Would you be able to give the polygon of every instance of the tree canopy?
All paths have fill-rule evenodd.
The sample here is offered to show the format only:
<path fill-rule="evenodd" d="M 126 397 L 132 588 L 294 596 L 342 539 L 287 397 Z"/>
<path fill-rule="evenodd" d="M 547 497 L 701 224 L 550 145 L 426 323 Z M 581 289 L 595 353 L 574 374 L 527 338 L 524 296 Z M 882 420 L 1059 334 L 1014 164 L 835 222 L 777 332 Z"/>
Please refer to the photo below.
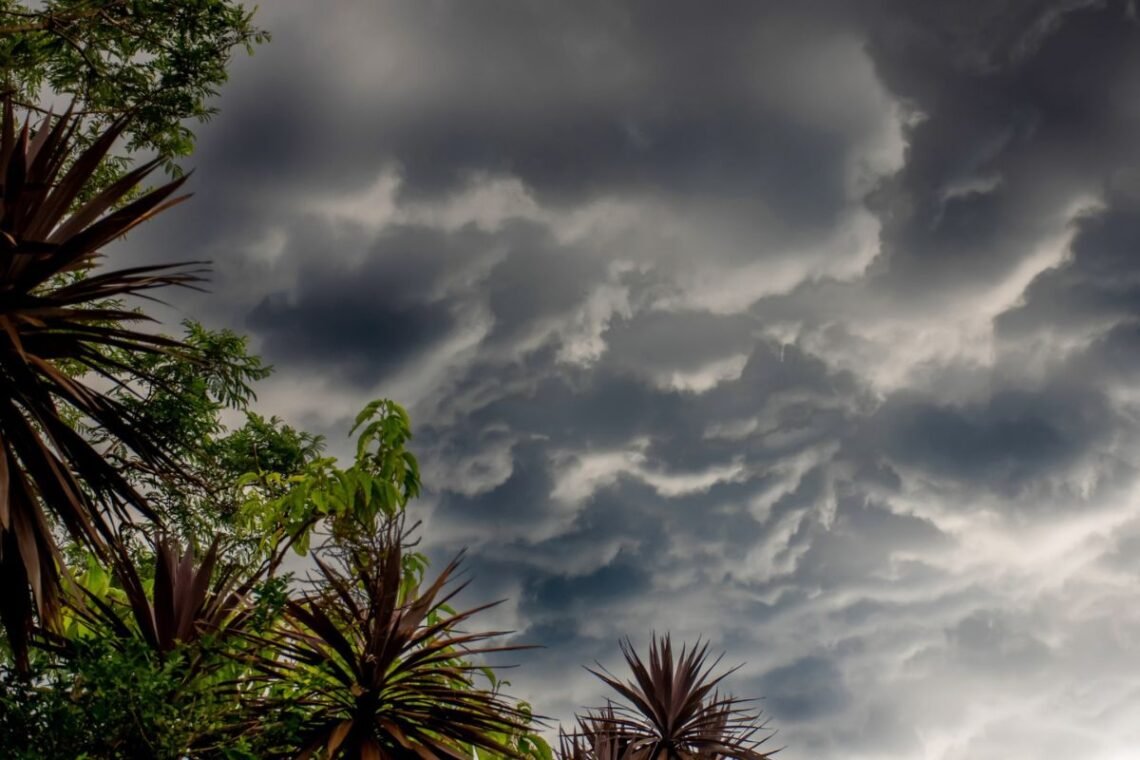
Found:
<path fill-rule="evenodd" d="M 255 46 L 268 40 L 270 35 L 253 24 L 253 11 L 232 0 L 51 0 L 36 3 L 0 0 L 0 86 L 16 105 L 41 114 L 71 106 L 82 121 L 76 145 L 83 148 L 112 123 L 123 119 L 124 152 L 111 156 L 92 185 L 103 186 L 128 166 L 130 154 L 158 157 L 167 169 L 177 171 L 176 159 L 191 154 L 195 141 L 192 123 L 206 121 L 218 111 L 211 101 L 228 77 L 228 67 L 235 49 L 252 53 Z"/>

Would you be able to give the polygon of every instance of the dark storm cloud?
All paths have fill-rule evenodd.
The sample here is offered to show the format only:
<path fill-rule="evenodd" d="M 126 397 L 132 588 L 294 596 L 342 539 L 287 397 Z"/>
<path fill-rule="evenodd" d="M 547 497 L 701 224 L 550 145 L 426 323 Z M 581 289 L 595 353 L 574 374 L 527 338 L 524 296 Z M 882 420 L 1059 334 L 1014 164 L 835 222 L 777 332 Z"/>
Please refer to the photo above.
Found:
<path fill-rule="evenodd" d="M 424 226 L 405 225 L 388 227 L 361 253 L 352 252 L 345 258 L 314 255 L 294 242 L 279 264 L 297 263 L 295 282 L 288 291 L 269 292 L 248 313 L 248 324 L 263 340 L 263 350 L 269 360 L 286 366 L 318 360 L 345 372 L 351 381 L 368 388 L 455 333 L 457 329 L 480 317 L 472 308 L 486 305 L 492 324 L 488 342 L 506 341 L 531 327 L 541 318 L 556 317 L 584 299 L 600 268 L 599 263 L 555 244 L 543 227 L 521 221 L 489 233 L 469 225 L 452 232 Z M 325 244 L 337 242 L 333 234 Z"/>
<path fill-rule="evenodd" d="M 869 423 L 884 452 L 898 462 L 957 480 L 1014 494 L 1040 479 L 1057 474 L 1100 443 L 1111 440 L 1115 420 L 1105 397 L 1081 388 L 1055 388 L 1037 392 L 1005 391 L 995 394 L 983 404 L 972 407 L 957 407 L 930 401 L 895 398 L 881 408 Z"/>
<path fill-rule="evenodd" d="M 551 518 L 549 503 L 554 486 L 551 462 L 543 456 L 545 449 L 536 442 L 516 445 L 512 452 L 512 472 L 502 483 L 474 496 L 446 492 L 440 494 L 435 516 L 452 526 L 463 526 L 471 538 L 493 541 L 498 547 L 496 553 L 525 565 L 535 580 L 562 577 L 564 568 L 590 564 L 624 547 L 635 547 L 637 552 L 618 561 L 633 585 L 641 586 L 644 573 L 666 568 L 677 553 L 691 561 L 708 552 L 716 553 L 718 561 L 738 559 L 746 549 L 763 536 L 765 527 L 748 512 L 746 498 L 768 487 L 765 478 L 757 477 L 737 482 L 721 482 L 686 494 L 666 495 L 629 474 L 618 476 L 612 484 L 601 486 L 575 507 L 553 537 L 535 540 L 518 534 L 519 526 L 537 525 L 543 517 Z M 583 590 L 560 583 L 543 585 L 538 604 L 551 610 L 572 606 Z M 611 587 L 625 589 L 619 594 L 605 597 L 617 602 L 637 595 L 632 588 L 614 582 Z M 618 576 L 615 559 L 594 569 L 609 567 L 605 577 Z"/>
<path fill-rule="evenodd" d="M 295 363 L 301 356 L 306 361 L 326 361 L 331 368 L 347 369 L 349 380 L 369 386 L 445 336 L 453 325 L 453 319 L 447 306 L 389 306 L 377 301 L 373 291 L 349 293 L 340 288 L 322 293 L 304 294 L 295 303 L 282 293 L 269 294 L 250 314 L 249 325 L 264 336 L 263 349 L 267 357 L 277 362 Z"/>
<path fill-rule="evenodd" d="M 753 344 L 740 377 L 699 395 L 660 387 L 621 367 L 627 366 L 624 356 L 614 357 L 612 369 L 607 358 L 589 370 L 558 365 L 551 353 L 533 353 L 524 373 L 533 380 L 516 393 L 503 392 L 491 397 L 485 404 L 467 408 L 464 418 L 449 423 L 447 430 L 425 429 L 425 437 L 467 438 L 501 423 L 521 438 L 531 438 L 555 430 L 562 445 L 603 449 L 624 444 L 639 436 L 648 437 L 650 458 L 671 469 L 700 468 L 722 462 L 755 446 L 766 457 L 802 448 L 836 432 L 843 419 L 842 408 L 859 391 L 850 376 L 830 373 L 825 363 L 790 346 L 783 349 L 766 341 Z M 779 401 L 779 430 L 797 435 L 784 438 L 715 439 L 705 436 L 707 429 L 721 423 L 731 423 L 762 412 L 768 403 Z M 488 377 L 504 369 L 490 364 L 473 366 L 467 375 L 449 385 L 447 395 L 466 398 L 471 388 L 484 388 Z M 809 400 L 813 397 L 841 408 L 832 413 Z M 797 396 L 785 404 L 781 395 L 793 393 Z M 670 361 L 669 355 L 657 354 L 657 361 Z M 677 347 L 677 352 L 702 350 Z"/>
<path fill-rule="evenodd" d="M 470 411 L 461 425 L 474 430 L 497 423 L 505 423 L 521 437 L 540 436 L 550 430 L 557 430 L 561 441 L 568 444 L 602 448 L 626 443 L 634 436 L 656 432 L 680 417 L 679 411 L 693 402 L 681 393 L 657 389 L 635 376 L 619 373 L 585 372 L 559 367 L 552 361 L 538 371 L 545 371 L 533 386 L 518 394 L 506 394 Z M 452 428 L 448 434 L 459 433 L 461 429 Z"/>
<path fill-rule="evenodd" d="M 1042 668 L 1049 655 L 1049 647 L 1028 630 L 1028 622 L 1001 610 L 980 610 L 969 615 L 946 632 L 951 656 L 966 666 L 990 671 L 999 670 L 1015 673 L 1023 673 L 1031 669 Z"/>
<path fill-rule="evenodd" d="M 891 564 L 891 552 L 919 554 L 946 545 L 949 539 L 931 523 L 915 516 L 895 513 L 883 505 L 874 503 L 864 494 L 856 492 L 840 496 L 835 515 L 830 524 L 824 525 L 817 521 L 805 521 L 789 542 L 789 550 L 804 549 L 796 561 L 794 573 L 797 581 L 806 584 L 816 584 L 829 589 L 862 584 L 882 573 Z"/>
<path fill-rule="evenodd" d="M 626 477 L 594 494 L 566 533 L 568 538 L 596 541 L 619 538 L 627 545 L 638 547 L 638 560 L 643 567 L 661 571 L 679 555 L 683 555 L 701 573 L 699 559 L 710 551 L 719 552 L 725 560 L 738 559 L 741 552 L 763 536 L 763 525 L 752 516 L 745 506 L 745 497 L 765 487 L 761 479 L 737 483 L 720 483 L 693 493 L 674 496 L 663 495 L 644 483 Z M 716 565 L 709 580 L 716 583 Z"/>
<path fill-rule="evenodd" d="M 737 354 L 751 352 L 758 325 L 744 315 L 719 315 L 706 312 L 677 312 L 656 311 L 639 313 L 629 318 L 614 318 L 603 335 L 612 361 L 633 369 L 695 370 L 710 362 Z"/>
<path fill-rule="evenodd" d="M 218 123 L 204 130 L 195 183 L 210 180 L 168 237 L 136 240 L 164 251 L 195 238 L 219 264 L 214 313 L 244 321 L 279 372 L 276 398 L 337 425 L 378 391 L 411 405 L 426 483 L 425 540 L 437 561 L 468 543 L 472 602 L 511 598 L 493 612 L 524 641 L 548 645 L 508 677 L 550 715 L 601 702 L 602 690 L 578 665 L 617 662 L 617 637 L 666 630 L 713 639 L 749 665 L 731 685 L 741 696 L 766 695 L 791 758 L 945 758 L 974 741 L 967 705 L 1042 718 L 1034 704 L 1077 708 L 1071 695 L 1119 666 L 1079 650 L 1134 656 L 1135 625 L 1112 616 L 1133 606 L 1130 518 L 1138 310 L 1140 33 L 1128 2 L 721 2 L 715 9 L 687 2 L 448 2 L 281 4 L 265 9 L 275 42 L 236 68 Z M 977 728 L 994 756 L 1040 756 L 1060 738 L 1045 727 L 1038 740 Z M 1103 736 L 1124 735 L 1115 701 L 1080 714 Z M 289 386 L 296 379 L 320 379 L 319 396 Z M 1112 758 L 1108 743 L 1081 756 Z"/>
<path fill-rule="evenodd" d="M 553 483 L 544 449 L 539 442 L 515 443 L 510 452 L 512 466 L 510 474 L 503 482 L 484 492 L 471 496 L 460 494 L 450 495 L 437 509 L 438 514 L 450 521 L 500 531 L 506 526 L 534 515 L 535 508 L 546 501 L 553 487 Z"/>
<path fill-rule="evenodd" d="M 812 656 L 802 658 L 786 665 L 770 670 L 758 682 L 758 691 L 767 695 L 764 702 L 765 709 L 778 719 L 791 722 L 817 719 L 840 710 L 850 701 L 851 697 L 843 683 L 842 674 L 831 659 Z"/>
<path fill-rule="evenodd" d="M 240 291 L 259 274 L 230 257 L 228 248 L 256 244 L 258 221 L 291 238 L 303 234 L 285 209 L 322 193 L 366 190 L 387 166 L 400 172 L 397 200 L 450 197 L 487 174 L 517 177 L 540 199 L 571 205 L 613 195 L 665 195 L 724 220 L 738 238 L 734 257 L 760 254 L 749 242 L 765 226 L 769 236 L 810 236 L 829 226 L 847 206 L 846 165 L 862 135 L 882 118 L 870 106 L 816 113 L 819 104 L 851 97 L 824 75 L 813 74 L 813 87 L 835 86 L 834 98 L 820 91 L 808 105 L 779 69 L 789 56 L 842 33 L 843 15 L 817 1 L 788 9 L 735 1 L 711 16 L 685 3 L 630 2 L 625 4 L 583 3 L 572 6 L 450 3 L 343 9 L 324 15 L 320 29 L 307 22 L 304 8 L 286 4 L 275 19 L 275 42 L 252 59 L 237 61 L 223 121 L 205 136 L 195 161 L 200 173 L 226 175 L 226 184 L 199 197 L 183 223 L 219 261 L 219 291 Z M 262 304 L 249 324 L 284 363 L 294 348 L 356 351 L 355 380 L 375 368 L 377 377 L 441 339 L 456 318 L 448 302 L 376 307 L 353 322 L 351 300 L 371 272 L 349 272 L 344 319 L 329 323 L 329 336 L 313 335 L 314 312 L 332 304 L 333 279 L 296 271 L 297 291 Z M 597 281 L 599 265 L 566 252 L 505 263 L 488 281 L 496 335 L 562 298 L 569 304 Z M 351 61 L 357 51 L 360 66 L 373 66 L 374 76 L 361 78 L 338 63 Z M 377 358 L 376 336 L 393 344 Z M 330 29 L 341 33 L 340 46 L 328 46 Z M 567 288 L 548 294 L 546 283 L 565 283 Z"/>
<path fill-rule="evenodd" d="M 651 589 L 651 577 L 636 557 L 625 557 L 620 554 L 613 561 L 587 574 L 577 577 L 558 575 L 532 578 L 526 584 L 520 601 L 523 612 L 529 615 L 556 612 L 562 614 L 570 613 L 582 615 L 597 611 L 608 602 L 619 601 L 637 596 Z"/>
<path fill-rule="evenodd" d="M 1089 344 L 1088 348 L 1075 358 L 1073 364 L 1088 372 L 1092 372 L 1108 381 L 1123 384 L 1133 384 L 1140 373 L 1140 323 L 1132 320 L 1115 326 Z"/>
<path fill-rule="evenodd" d="M 978 4 L 968 12 L 955 3 L 887 2 L 868 29 L 870 53 L 885 84 L 915 111 L 920 120 L 907 130 L 907 165 L 879 190 L 871 202 L 884 221 L 883 256 L 876 266 L 901 286 L 926 292 L 944 290 L 953 280 L 976 284 L 1005 274 L 1057 228 L 1074 202 L 1099 190 L 1105 177 L 1119 169 L 1122 156 L 1135 161 L 1135 134 L 1140 122 L 1140 31 L 1130 2 L 1064 3 L 1022 2 Z"/>
<path fill-rule="evenodd" d="M 795 10 L 733 1 L 711 15 L 689 4 L 640 1 L 621 4 L 589 2 L 570 5 L 497 3 L 408 4 L 394 13 L 390 8 L 330 14 L 326 22 L 352 38 L 375 21 L 378 76 L 349 88 L 335 66 L 350 50 L 327 50 L 300 24 L 279 28 L 275 47 L 260 54 L 276 58 L 272 76 L 235 84 L 244 96 L 231 100 L 224 129 L 203 147 L 201 162 L 226 166 L 230 175 L 272 193 L 316 181 L 341 188 L 366 187 L 386 160 L 401 166 L 404 199 L 443 196 L 466 184 L 474 171 L 515 175 L 542 198 L 569 202 L 612 192 L 658 192 L 694 198 L 712 193 L 738 199 L 762 199 L 776 218 L 794 227 L 830 219 L 843 208 L 843 164 L 852 137 L 841 123 L 813 123 L 754 93 L 768 78 L 764 70 L 780 66 L 779 51 L 819 38 L 821 25 L 837 15 L 823 3 L 801 3 Z M 413 51 L 421 60 L 390 63 L 384 49 L 393 57 L 422 42 L 433 52 Z"/>
<path fill-rule="evenodd" d="M 528 229 L 528 240 L 511 242 L 512 250 L 489 274 L 486 289 L 487 303 L 495 322 L 490 341 L 511 341 L 541 318 L 562 315 L 586 299 L 593 288 L 604 276 L 604 261 L 592 259 L 573 249 L 560 248 L 541 235 L 538 229 Z"/>
<path fill-rule="evenodd" d="M 1118 181 L 1106 187 L 1106 208 L 1088 214 L 1077 223 L 1069 258 L 1059 266 L 1041 274 L 1027 288 L 1023 303 L 1000 315 L 995 324 L 1000 336 L 1011 342 L 1033 339 L 1036 334 L 1053 332 L 1062 335 L 1082 334 L 1115 323 L 1134 323 L 1140 313 L 1140 285 L 1135 281 L 1140 265 L 1135 252 L 1140 250 L 1140 187 L 1132 187 L 1131 174 L 1108 176 Z"/>
<path fill-rule="evenodd" d="M 455 327 L 454 307 L 435 294 L 450 256 L 463 255 L 477 256 L 487 241 L 476 233 L 449 236 L 430 229 L 401 228 L 385 233 L 356 264 L 327 257 L 302 260 L 293 292 L 269 292 L 249 313 L 248 325 L 264 338 L 263 351 L 272 362 L 284 364 L 319 361 L 346 372 L 352 381 L 369 386 L 444 337 Z"/>
<path fill-rule="evenodd" d="M 851 409 L 859 404 L 860 390 L 852 377 L 842 372 L 835 372 L 817 357 L 806 354 L 794 346 L 777 346 L 767 340 L 754 344 L 739 377 L 720 384 L 699 396 L 683 395 L 687 402 L 683 415 L 674 416 L 651 441 L 648 453 L 667 466 L 680 468 L 686 465 L 707 466 L 742 455 L 751 460 L 769 461 L 814 445 L 833 441 L 849 425 Z M 704 432 L 719 425 L 727 426 L 762 414 L 768 410 L 761 435 L 710 437 Z"/>
<path fill-rule="evenodd" d="M 701 395 L 661 388 L 632 373 L 598 366 L 586 371 L 557 366 L 548 352 L 545 361 L 528 366 L 527 373 L 533 380 L 512 394 L 507 383 L 483 405 L 468 405 L 460 419 L 450 420 L 446 427 L 426 426 L 421 431 L 422 446 L 450 461 L 464 448 L 490 435 L 511 448 L 512 469 L 504 481 L 479 495 L 446 494 L 439 509 L 450 519 L 473 525 L 540 518 L 535 506 L 544 504 L 553 488 L 554 452 L 560 449 L 583 452 L 619 449 L 639 438 L 646 440 L 645 467 L 665 475 L 699 474 L 709 467 L 730 465 L 744 457 L 745 471 L 756 473 L 737 482 L 712 484 L 690 502 L 678 498 L 678 513 L 700 515 L 708 504 L 743 504 L 750 493 L 762 488 L 762 465 L 834 438 L 848 424 L 845 410 L 856 390 L 849 377 L 829 375 L 825 364 L 790 348 L 782 350 L 765 342 L 755 345 L 740 377 Z M 761 414 L 773 406 L 770 434 L 719 439 L 706 436 L 708 428 L 737 422 L 744 416 Z M 475 367 L 448 387 L 447 395 L 460 398 L 476 397 L 489 380 L 482 374 L 502 371 L 492 365 Z M 660 511 L 661 495 L 645 490 L 640 495 L 648 514 Z M 630 500 L 613 503 L 615 515 L 635 509 Z M 745 542 L 754 531 L 736 529 L 734 540 Z M 819 408 L 819 399 L 836 407 L 833 411 Z M 730 524 L 705 522 L 706 530 Z M 781 394 L 796 393 L 796 398 L 784 402 Z"/>

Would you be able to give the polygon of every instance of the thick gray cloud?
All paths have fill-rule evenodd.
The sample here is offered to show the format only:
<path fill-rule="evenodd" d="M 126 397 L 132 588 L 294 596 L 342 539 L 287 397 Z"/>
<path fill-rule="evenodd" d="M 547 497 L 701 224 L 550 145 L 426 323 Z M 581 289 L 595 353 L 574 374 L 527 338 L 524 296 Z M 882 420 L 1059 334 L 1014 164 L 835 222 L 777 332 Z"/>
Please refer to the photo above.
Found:
<path fill-rule="evenodd" d="M 597 661 L 619 673 L 618 637 L 644 645 L 653 631 L 709 640 L 743 666 L 727 683 L 740 696 L 765 696 L 787 758 L 1075 757 L 1120 760 L 1138 743 L 1140 676 L 1121 666 L 1140 656 L 1140 516 L 1137 512 L 1140 184 L 1140 24 L 1135 4 L 1119 0 L 725 2 L 345 2 L 320 7 L 297 0 L 262 9 L 274 43 L 236 65 L 217 120 L 202 130 L 193 202 L 128 241 L 127 256 L 213 257 L 218 271 L 208 300 L 179 300 L 183 313 L 247 331 L 279 373 L 262 387 L 261 406 L 340 441 L 352 413 L 379 394 L 409 405 L 428 491 L 416 510 L 435 558 L 469 546 L 470 601 L 506 598 L 486 620 L 546 649 L 520 655 L 511 688 L 559 719 L 605 695 L 582 666 Z"/>
<path fill-rule="evenodd" d="M 920 468 L 929 473 L 1013 493 L 1064 470 L 1113 436 L 1114 419 L 1105 397 L 1082 388 L 1059 388 L 1036 391 L 1004 390 L 992 394 L 983 405 L 968 407 L 942 405 L 928 400 L 917 401 L 897 395 L 881 407 L 869 423 L 892 461 Z"/>
<path fill-rule="evenodd" d="M 772 669 L 761 678 L 757 686 L 768 696 L 765 703 L 774 716 L 785 721 L 794 721 L 819 719 L 842 708 L 852 698 L 842 683 L 842 672 L 827 658 L 809 656 L 801 658 L 789 664 Z"/>

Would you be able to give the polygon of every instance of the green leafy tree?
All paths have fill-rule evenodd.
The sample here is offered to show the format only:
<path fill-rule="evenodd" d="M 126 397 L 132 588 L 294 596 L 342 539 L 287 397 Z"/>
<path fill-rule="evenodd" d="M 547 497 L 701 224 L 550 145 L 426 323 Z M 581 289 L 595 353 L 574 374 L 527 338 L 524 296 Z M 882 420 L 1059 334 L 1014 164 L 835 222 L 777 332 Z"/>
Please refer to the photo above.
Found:
<path fill-rule="evenodd" d="M 0 1 L 0 84 L 20 107 L 45 113 L 44 91 L 65 105 L 71 102 L 81 123 L 76 137 L 80 147 L 91 142 L 111 124 L 124 120 L 125 147 L 128 154 L 141 152 L 158 156 L 169 169 L 176 168 L 175 159 L 191 154 L 195 137 L 187 121 L 205 121 L 217 112 L 210 101 L 227 78 L 227 67 L 236 48 L 251 52 L 254 46 L 267 40 L 269 34 L 253 25 L 253 11 L 231 0 L 49 0 L 42 2 Z M 100 171 L 95 184 L 101 187 L 126 169 L 130 159 L 126 155 L 113 157 Z"/>
<path fill-rule="evenodd" d="M 234 432 L 217 421 L 224 405 L 193 403 L 169 407 L 163 414 L 181 426 L 215 430 L 205 449 L 236 448 L 242 462 L 276 462 L 281 471 L 259 470 L 237 479 L 246 498 L 234 515 L 219 515 L 201 526 L 241 531 L 253 528 L 270 538 L 255 551 L 257 563 L 222 551 L 218 538 L 200 557 L 142 533 L 131 556 L 121 556 L 109 572 L 94 554 L 72 553 L 74 583 L 66 589 L 62 631 L 38 631 L 31 659 L 32 679 L 16 677 L 10 667 L 0 667 L 0 746 L 21 748 L 15 757 L 72 756 L 138 758 L 370 757 L 376 746 L 403 757 L 402 737 L 430 757 L 477 757 L 552 760 L 551 748 L 536 732 L 530 708 L 506 699 L 495 673 L 478 657 L 517 646 L 486 647 L 479 643 L 496 634 L 458 631 L 482 608 L 458 613 L 448 605 L 459 588 L 448 587 L 456 564 L 449 565 L 429 584 L 427 558 L 409 548 L 403 528 L 409 502 L 419 490 L 418 466 L 405 444 L 411 439 L 406 412 L 388 400 L 371 403 L 357 419 L 357 453 L 349 466 L 296 453 L 281 437 L 282 426 L 252 415 Z M 318 573 L 303 585 L 279 570 L 283 552 L 312 554 Z M 248 413 L 248 397 L 238 396 L 230 412 Z M 244 355 L 244 343 L 230 345 L 231 360 Z M 277 457 L 256 456 L 266 439 Z M 99 732 L 89 728 L 92 717 L 103 722 Z"/>
<path fill-rule="evenodd" d="M 405 410 L 390 400 L 382 399 L 368 404 L 356 417 L 350 435 L 358 432 L 355 460 L 348 468 L 340 468 L 334 458 L 316 458 L 306 461 L 303 470 L 293 473 L 258 468 L 239 480 L 242 487 L 256 486 L 246 493 L 240 523 L 247 532 L 260 536 L 264 547 L 288 544 L 302 555 L 307 551 L 315 528 L 323 522 L 332 536 L 350 540 L 356 535 L 379 529 L 380 522 L 402 513 L 409 501 L 418 495 L 421 487 L 418 463 L 406 446 L 411 437 L 410 421 Z M 255 431 L 261 420 L 254 417 L 252 423 Z"/>
<path fill-rule="evenodd" d="M 255 565 L 263 559 L 260 549 L 270 547 L 272 539 L 261 533 L 276 527 L 251 524 L 243 512 L 245 505 L 277 498 L 292 488 L 292 480 L 307 472 L 322 457 L 323 438 L 288 426 L 276 417 L 264 418 L 250 409 L 256 398 L 251 384 L 267 377 L 273 370 L 248 352 L 247 340 L 228 330 L 210 330 L 187 320 L 181 340 L 189 355 L 149 354 L 122 360 L 155 380 L 142 389 L 118 385 L 109 394 L 161 437 L 184 467 L 176 474 L 156 473 L 123 453 L 121 459 L 128 477 L 162 518 L 162 533 L 192 544 L 216 539 L 227 562 Z M 157 525 L 143 522 L 134 529 L 144 547 L 153 542 Z M 232 431 L 221 421 L 225 414 L 242 422 Z"/>
<path fill-rule="evenodd" d="M 120 585 L 113 586 L 96 565 L 79 581 L 69 602 L 65 633 L 40 632 L 32 679 L 17 677 L 9 670 L 0 669 L 0 746 L 20 757 L 73 757 L 114 758 L 249 757 L 248 746 L 229 730 L 239 705 L 229 684 L 245 672 L 240 660 L 245 635 L 259 633 L 280 605 L 260 587 L 251 578 L 240 582 L 230 569 L 216 570 L 216 545 L 197 564 L 192 553 L 163 542 L 157 547 L 153 575 L 145 582 L 126 561 L 118 564 Z"/>
<path fill-rule="evenodd" d="M 202 679 L 186 681 L 184 670 L 189 651 L 179 650 L 160 661 L 140 639 L 116 642 L 97 636 L 79 641 L 65 666 L 55 662 L 36 662 L 30 679 L 0 666 L 0 737 L 5 757 L 15 760 L 44 760 L 48 758 L 71 758 L 95 760 L 172 760 L 185 756 L 187 748 L 226 720 L 233 702 Z M 236 750 L 230 757 L 243 757 Z"/>
<path fill-rule="evenodd" d="M 0 93 L 4 107 L 0 139 L 0 401 L 0 580 L 7 591 L 0 599 L 0 620 L 18 665 L 26 667 L 27 634 L 34 620 L 51 625 L 59 611 L 62 560 L 55 530 L 62 528 L 76 543 L 110 561 L 118 539 L 117 526 L 140 514 L 153 521 L 159 517 L 114 458 L 127 454 L 135 465 L 163 478 L 186 473 L 169 438 L 134 409 L 90 382 L 96 376 L 136 388 L 161 384 L 163 379 L 129 357 L 186 351 L 187 345 L 137 329 L 145 314 L 126 307 L 124 299 L 168 285 L 194 285 L 198 271 L 160 266 L 113 271 L 95 269 L 102 247 L 175 202 L 179 180 L 145 192 L 141 184 L 155 168 L 191 151 L 194 139 L 184 120 L 207 118 L 213 111 L 207 100 L 224 80 L 232 49 L 265 40 L 240 4 L 218 0 L 170 3 L 141 0 L 50 0 L 34 3 L 0 0 Z M 69 103 L 65 117 L 52 120 L 41 98 Z M 131 170 L 131 154 L 140 150 L 155 157 Z M 125 154 L 111 153 L 116 144 L 125 144 Z M 15 111 L 28 114 L 20 129 Z"/>

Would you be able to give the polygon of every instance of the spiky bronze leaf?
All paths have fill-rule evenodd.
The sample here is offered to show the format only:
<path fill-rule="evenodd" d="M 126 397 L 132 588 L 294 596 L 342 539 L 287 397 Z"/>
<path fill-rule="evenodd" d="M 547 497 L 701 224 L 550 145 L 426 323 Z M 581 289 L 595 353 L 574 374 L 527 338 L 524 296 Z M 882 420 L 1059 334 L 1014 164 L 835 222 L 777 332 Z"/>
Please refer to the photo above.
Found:
<path fill-rule="evenodd" d="M 479 688 L 472 679 L 478 668 L 468 658 L 524 648 L 520 646 L 488 646 L 482 643 L 505 632 L 462 633 L 456 628 L 491 604 L 450 615 L 445 605 L 467 584 L 444 590 L 460 562 L 453 560 L 428 587 L 400 598 L 403 575 L 402 532 L 390 526 L 383 547 L 373 555 L 354 549 L 331 563 L 317 559 L 325 594 L 288 603 L 286 625 L 262 643 L 271 651 L 254 662 L 269 684 L 281 678 L 305 680 L 301 699 L 284 698 L 306 712 L 298 760 L 313 758 L 404 758 L 470 760 L 471 746 L 504 757 L 518 757 L 520 752 L 503 738 L 527 731 L 532 717 L 495 691 Z M 283 706 L 270 699 L 261 704 L 260 713 L 267 716 Z"/>
<path fill-rule="evenodd" d="M 616 691 L 625 700 L 578 717 L 578 732 L 562 739 L 562 752 L 566 760 L 718 760 L 723 757 L 741 760 L 767 760 L 772 754 L 759 752 L 758 746 L 769 738 L 759 714 L 743 707 L 748 701 L 720 695 L 716 690 L 718 685 L 732 670 L 713 676 L 719 657 L 709 663 L 707 644 L 682 649 L 675 658 L 670 636 L 652 638 L 648 665 L 638 655 L 628 639 L 621 643 L 622 652 L 633 675 L 633 680 L 623 682 L 605 670 L 587 669 Z"/>
<path fill-rule="evenodd" d="M 201 278 L 183 265 L 139 267 L 101 273 L 96 267 L 102 246 L 184 198 L 171 198 L 185 178 L 164 185 L 119 208 L 117 204 L 157 166 L 155 162 L 146 163 L 79 207 L 77 201 L 126 124 L 114 122 L 90 147 L 75 156 L 74 143 L 78 121 L 69 115 L 43 121 L 33 135 L 28 123 L 18 130 L 11 102 L 6 100 L 0 132 L 0 585 L 0 618 L 19 663 L 24 661 L 28 630 L 35 616 L 50 626 L 59 608 L 60 562 L 52 527 L 57 525 L 107 559 L 115 539 L 114 522 L 140 514 L 154 518 L 144 500 L 107 456 L 109 446 L 130 453 L 142 466 L 173 473 L 182 468 L 168 456 L 161 442 L 122 405 L 81 378 L 88 373 L 117 383 L 147 381 L 119 359 L 123 352 L 163 352 L 181 349 L 181 343 L 133 328 L 147 316 L 121 305 L 118 299 L 168 285 L 191 286 Z M 68 422 L 77 418 L 103 440 L 101 449 Z"/>
<path fill-rule="evenodd" d="M 568 733 L 560 729 L 559 738 L 559 752 L 562 760 L 623 760 L 630 744 L 629 738 L 615 729 L 617 717 L 611 704 L 605 708 L 590 712 L 582 716 L 577 716 L 577 732 Z"/>

